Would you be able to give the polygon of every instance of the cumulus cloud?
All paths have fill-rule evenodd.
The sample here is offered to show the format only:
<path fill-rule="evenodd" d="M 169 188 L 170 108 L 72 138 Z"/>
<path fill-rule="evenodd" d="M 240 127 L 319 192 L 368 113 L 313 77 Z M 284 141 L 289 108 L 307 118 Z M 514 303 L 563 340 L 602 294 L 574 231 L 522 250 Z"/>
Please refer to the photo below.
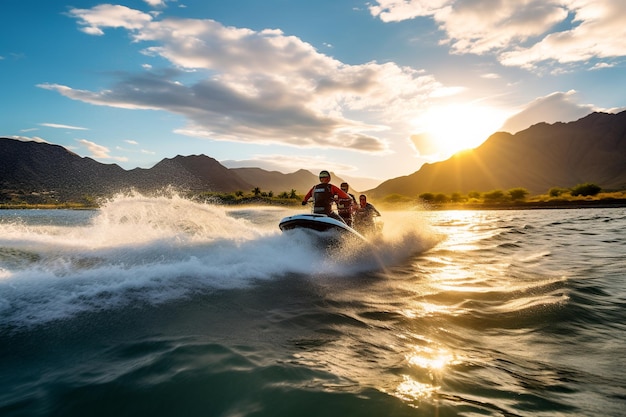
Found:
<path fill-rule="evenodd" d="M 109 148 L 106 147 L 85 139 L 78 139 L 76 140 L 90 152 L 92 157 L 98 159 L 111 159 L 123 162 L 127 161 L 128 159 L 124 157 L 116 157 L 111 155 Z"/>
<path fill-rule="evenodd" d="M 347 148 L 364 152 L 387 152 L 389 145 L 380 132 L 393 130 L 395 123 L 400 123 L 425 106 L 429 98 L 457 91 L 447 90 L 431 76 L 398 64 L 369 62 L 361 65 L 348 65 L 319 52 L 311 45 L 293 36 L 288 36 L 276 29 L 255 30 L 225 26 L 218 22 L 206 19 L 170 19 L 156 20 L 152 15 L 120 6 L 103 5 L 88 9 L 72 9 L 69 13 L 87 33 L 99 34 L 108 28 L 123 28 L 129 31 L 134 42 L 150 43 L 142 53 L 167 59 L 176 70 L 123 75 L 116 84 L 105 90 L 89 91 L 52 83 L 38 85 L 73 99 L 93 104 L 132 109 L 164 110 L 184 116 L 187 122 L 176 133 L 219 140 L 262 143 L 278 143 L 298 146 Z M 195 81 L 187 84 L 182 81 L 190 70 L 195 72 Z M 363 122 L 365 113 L 371 122 Z"/>
<path fill-rule="evenodd" d="M 610 0 L 537 0 L 511 1 L 439 0 L 377 0 L 370 8 L 371 14 L 386 22 L 391 22 L 423 17 L 432 18 L 446 35 L 442 42 L 449 43 L 452 53 L 495 54 L 503 65 L 536 69 L 544 63 L 558 62 L 562 64 L 579 63 L 585 64 L 591 60 L 608 60 L 626 55 L 626 2 Z"/>
<path fill-rule="evenodd" d="M 148 14 L 120 5 L 102 4 L 89 9 L 72 9 L 69 13 L 70 16 L 77 18 L 82 31 L 91 35 L 104 35 L 102 28 L 122 28 L 130 30 L 139 29 L 152 20 L 152 16 Z"/>
<path fill-rule="evenodd" d="M 538 98 L 525 106 L 523 110 L 508 119 L 499 130 L 514 133 L 525 129 L 536 123 L 544 122 L 549 123 L 573 121 L 583 117 L 596 110 L 592 105 L 583 105 L 575 103 L 576 91 L 571 90 L 567 92 L 556 92 L 546 96 Z"/>

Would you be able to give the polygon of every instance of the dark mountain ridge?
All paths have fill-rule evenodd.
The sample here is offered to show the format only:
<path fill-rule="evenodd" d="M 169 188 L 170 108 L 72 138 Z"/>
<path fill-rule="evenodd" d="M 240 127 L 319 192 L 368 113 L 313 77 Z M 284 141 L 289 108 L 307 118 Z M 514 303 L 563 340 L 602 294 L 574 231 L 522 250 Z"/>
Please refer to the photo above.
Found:
<path fill-rule="evenodd" d="M 37 142 L 28 142 L 4 138 L 0 138 L 0 190 L 5 196 L 13 192 L 34 193 L 52 193 L 61 201 L 74 201 L 88 195 L 94 197 L 106 197 L 132 188 L 142 192 L 151 192 L 172 186 L 177 189 L 198 192 L 205 191 L 228 192 L 240 189 L 249 190 L 254 187 L 243 180 L 234 172 L 221 165 L 214 159 L 203 155 L 183 156 L 163 160 L 150 169 L 138 168 L 128 171 L 115 164 L 103 164 L 87 157 L 81 157 L 60 146 Z"/>
<path fill-rule="evenodd" d="M 74 190 L 80 190 L 81 194 L 92 194 L 101 195 L 113 192 L 124 180 L 127 171 L 114 164 L 102 164 L 90 158 L 82 158 L 62 146 L 6 139 L 0 139 L 0 189 L 7 189 L 20 190 L 28 192 L 38 192 L 53 191 L 61 195 L 74 195 Z"/>

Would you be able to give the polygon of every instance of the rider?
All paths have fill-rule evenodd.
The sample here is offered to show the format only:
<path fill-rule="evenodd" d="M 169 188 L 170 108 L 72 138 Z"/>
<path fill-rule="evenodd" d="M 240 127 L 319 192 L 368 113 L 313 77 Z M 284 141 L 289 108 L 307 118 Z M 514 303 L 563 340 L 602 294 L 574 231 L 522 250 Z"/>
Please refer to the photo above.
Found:
<path fill-rule="evenodd" d="M 358 204 L 353 194 L 348 192 L 349 186 L 347 182 L 343 182 L 340 186 L 341 190 L 350 196 L 350 199 L 339 198 L 337 202 L 338 214 L 344 221 L 348 226 L 353 227 L 353 222 L 354 214 L 357 208 Z"/>
<path fill-rule="evenodd" d="M 359 198 L 359 203 L 360 205 L 356 213 L 355 218 L 355 226 L 359 232 L 363 233 L 367 233 L 376 231 L 376 225 L 374 221 L 374 217 L 381 216 L 380 212 L 370 203 L 367 202 L 367 197 L 362 193 Z"/>
<path fill-rule="evenodd" d="M 302 205 L 306 205 L 309 199 L 313 196 L 314 204 L 313 212 L 316 214 L 324 214 L 328 216 L 344 222 L 342 218 L 332 211 L 332 204 L 336 196 L 341 199 L 348 199 L 351 197 L 339 188 L 329 182 L 331 178 L 329 171 L 324 170 L 319 173 L 320 183 L 311 188 L 302 201 Z"/>

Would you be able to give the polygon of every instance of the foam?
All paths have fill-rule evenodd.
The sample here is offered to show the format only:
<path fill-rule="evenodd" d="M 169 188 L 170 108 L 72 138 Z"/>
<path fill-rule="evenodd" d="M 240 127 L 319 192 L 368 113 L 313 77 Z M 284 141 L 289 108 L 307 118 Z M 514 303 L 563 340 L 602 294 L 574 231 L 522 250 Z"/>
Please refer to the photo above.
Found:
<path fill-rule="evenodd" d="M 404 226 L 404 234 L 400 233 L 393 220 L 389 222 L 389 235 L 380 236 L 372 245 L 348 245 L 332 251 L 321 250 L 315 246 L 315 239 L 303 232 L 282 234 L 277 225 L 280 218 L 293 213 L 289 210 L 263 207 L 242 210 L 191 201 L 177 196 L 149 197 L 137 195 L 115 197 L 93 213 L 91 220 L 77 225 L 33 225 L 23 221 L 0 222 L 0 275 L 0 325 L 25 326 L 66 318 L 85 311 L 104 310 L 139 302 L 155 304 L 182 298 L 199 291 L 245 288 L 257 282 L 295 274 L 310 276 L 318 274 L 341 276 L 356 274 L 365 270 L 380 269 L 391 262 L 397 262 L 434 244 L 434 240 L 417 228 Z"/>

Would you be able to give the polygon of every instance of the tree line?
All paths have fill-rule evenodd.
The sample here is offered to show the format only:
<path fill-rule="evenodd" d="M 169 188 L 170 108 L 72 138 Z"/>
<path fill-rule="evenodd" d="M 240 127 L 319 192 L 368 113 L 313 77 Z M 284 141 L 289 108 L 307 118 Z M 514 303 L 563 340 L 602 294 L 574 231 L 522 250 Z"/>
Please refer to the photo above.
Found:
<path fill-rule="evenodd" d="M 497 203 L 520 202 L 526 201 L 530 194 L 527 188 L 520 187 L 516 187 L 508 190 L 502 190 L 498 189 L 485 192 L 471 191 L 466 194 L 455 192 L 449 194 L 443 193 L 428 192 L 422 193 L 417 196 L 418 201 L 429 204 L 464 203 Z M 552 199 L 566 199 L 570 197 L 583 197 L 596 196 L 602 191 L 601 187 L 593 183 L 582 183 L 571 188 L 557 187 L 550 188 L 547 193 L 548 197 Z M 391 204 L 400 203 L 408 203 L 414 200 L 414 198 L 398 194 L 394 194 L 384 197 L 382 202 Z"/>
<path fill-rule="evenodd" d="M 527 200 L 531 193 L 525 188 L 517 187 L 507 190 L 492 190 L 487 192 L 471 191 L 466 194 L 455 192 L 448 194 L 444 193 L 426 192 L 413 197 L 397 194 L 392 194 L 376 201 L 392 206 L 420 203 L 436 205 L 455 204 L 501 204 L 523 202 Z M 232 192 L 200 192 L 180 193 L 189 198 L 201 201 L 207 201 L 220 204 L 263 204 L 296 205 L 302 200 L 303 195 L 299 195 L 295 189 L 288 191 L 283 191 L 277 194 L 272 191 L 264 191 L 258 186 L 249 191 L 239 190 Z M 85 195 L 75 201 L 59 202 L 54 193 L 29 193 L 13 193 L 0 197 L 0 208 L 8 208 L 20 206 L 24 207 L 45 205 L 70 208 L 79 207 L 98 207 L 98 198 L 93 196 Z M 547 198 L 551 200 L 564 200 L 596 196 L 603 191 L 601 187 L 593 183 L 582 183 L 571 188 L 553 187 L 548 190 L 546 195 L 532 198 Z M 623 191 L 620 196 L 608 198 L 626 198 Z"/>
<path fill-rule="evenodd" d="M 193 197 L 217 202 L 227 204 L 239 204 L 251 202 L 277 202 L 283 204 L 294 204 L 302 199 L 302 196 L 298 195 L 295 189 L 291 189 L 291 191 L 284 191 L 276 195 L 273 191 L 264 191 L 259 188 L 261 187 L 256 187 L 248 192 L 241 190 L 229 193 L 221 192 L 203 192 Z"/>

